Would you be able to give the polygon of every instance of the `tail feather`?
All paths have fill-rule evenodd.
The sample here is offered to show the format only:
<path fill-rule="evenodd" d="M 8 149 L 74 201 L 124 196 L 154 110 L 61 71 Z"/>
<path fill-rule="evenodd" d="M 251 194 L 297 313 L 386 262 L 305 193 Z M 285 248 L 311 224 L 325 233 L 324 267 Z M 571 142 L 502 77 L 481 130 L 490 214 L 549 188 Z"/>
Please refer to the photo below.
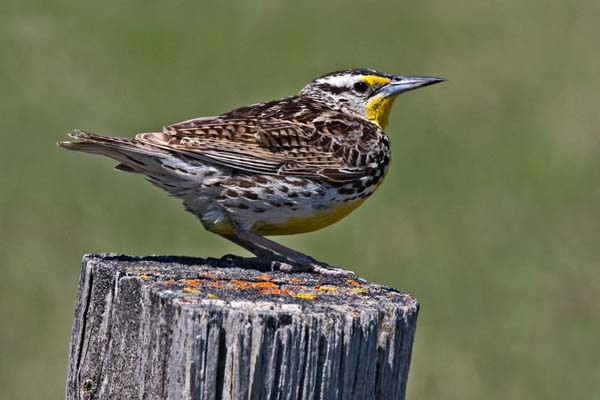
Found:
<path fill-rule="evenodd" d="M 144 171 L 142 171 L 134 168 L 125 164 L 121 163 L 120 163 L 116 165 L 115 165 L 114 169 L 119 171 L 133 173 L 140 173 Z"/>
<path fill-rule="evenodd" d="M 69 150 L 98 153 L 96 152 L 110 156 L 110 152 L 117 150 L 134 151 L 144 153 L 162 153 L 162 151 L 156 148 L 151 148 L 133 139 L 105 136 L 77 130 L 69 134 L 69 136 L 79 141 L 65 141 L 56 143 L 58 146 Z"/>
<path fill-rule="evenodd" d="M 56 143 L 60 147 L 70 150 L 103 155 L 109 157 L 118 161 L 119 163 L 115 168 L 122 171 L 138 173 L 152 168 L 153 163 L 147 161 L 166 155 L 165 151 L 139 142 L 133 139 L 105 136 L 77 130 L 68 135 L 78 141 L 65 141 Z"/>
<path fill-rule="evenodd" d="M 76 131 L 68 135 L 77 140 L 57 143 L 59 147 L 70 150 L 103 155 L 118 161 L 115 169 L 126 172 L 141 174 L 153 184 L 162 188 L 171 194 L 180 197 L 196 190 L 204 184 L 209 184 L 219 179 L 220 171 L 213 166 L 191 160 L 183 159 L 176 154 L 149 144 L 142 143 L 134 139 L 104 136 L 82 131 Z"/>

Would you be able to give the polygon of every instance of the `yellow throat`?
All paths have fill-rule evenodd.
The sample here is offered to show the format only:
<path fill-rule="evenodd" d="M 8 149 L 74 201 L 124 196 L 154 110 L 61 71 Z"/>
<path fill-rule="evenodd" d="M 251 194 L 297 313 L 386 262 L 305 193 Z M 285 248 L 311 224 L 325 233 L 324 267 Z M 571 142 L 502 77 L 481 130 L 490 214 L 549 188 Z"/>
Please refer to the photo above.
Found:
<path fill-rule="evenodd" d="M 385 97 L 383 95 L 379 95 L 374 97 L 370 99 L 366 106 L 365 110 L 365 114 L 368 119 L 379 126 L 383 129 L 388 125 L 389 114 L 393 104 L 397 96 L 398 95 L 394 95 Z"/>
<path fill-rule="evenodd" d="M 365 116 L 372 122 L 384 129 L 388 123 L 389 113 L 392 107 L 394 101 L 397 96 L 396 95 L 388 96 L 387 97 L 381 94 L 370 99 L 365 108 Z M 371 86 L 385 85 L 390 83 L 391 79 L 375 75 L 369 75 L 362 78 L 362 80 Z"/>

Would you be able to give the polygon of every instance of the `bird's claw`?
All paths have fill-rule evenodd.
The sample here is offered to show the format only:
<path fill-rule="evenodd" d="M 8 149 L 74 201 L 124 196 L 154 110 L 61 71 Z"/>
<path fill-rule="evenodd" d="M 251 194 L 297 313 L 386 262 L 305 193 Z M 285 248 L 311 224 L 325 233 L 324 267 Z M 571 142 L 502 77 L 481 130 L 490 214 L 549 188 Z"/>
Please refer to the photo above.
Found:
<path fill-rule="evenodd" d="M 290 273 L 299 272 L 311 272 L 323 275 L 343 277 L 351 277 L 356 276 L 355 272 L 332 266 L 327 264 L 313 260 L 309 263 L 297 263 L 287 260 L 276 259 L 271 261 L 271 265 L 272 269 Z"/>
<path fill-rule="evenodd" d="M 308 257 L 300 262 L 296 261 L 290 260 L 282 256 L 276 255 L 265 257 L 247 258 L 228 254 L 219 259 L 226 266 L 232 267 L 255 268 L 262 269 L 269 265 L 272 271 L 279 271 L 288 273 L 305 272 L 310 272 L 328 276 L 349 277 L 357 277 L 353 271 L 346 270 L 338 267 L 334 267 L 326 263 Z"/>

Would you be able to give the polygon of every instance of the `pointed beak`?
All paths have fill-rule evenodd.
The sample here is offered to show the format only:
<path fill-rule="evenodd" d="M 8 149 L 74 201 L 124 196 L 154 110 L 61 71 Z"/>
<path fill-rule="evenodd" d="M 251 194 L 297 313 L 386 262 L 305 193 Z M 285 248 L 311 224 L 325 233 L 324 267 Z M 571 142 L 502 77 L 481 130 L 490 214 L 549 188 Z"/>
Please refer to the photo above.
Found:
<path fill-rule="evenodd" d="M 446 79 L 438 77 L 414 76 L 395 76 L 391 82 L 379 89 L 378 93 L 381 93 L 385 97 L 396 95 L 412 90 L 446 81 Z"/>

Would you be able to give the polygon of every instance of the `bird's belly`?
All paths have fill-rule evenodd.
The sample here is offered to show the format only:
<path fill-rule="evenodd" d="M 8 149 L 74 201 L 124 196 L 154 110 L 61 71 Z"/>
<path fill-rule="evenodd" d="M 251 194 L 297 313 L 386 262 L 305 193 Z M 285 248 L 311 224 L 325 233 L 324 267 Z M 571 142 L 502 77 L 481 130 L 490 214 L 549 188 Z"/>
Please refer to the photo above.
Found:
<path fill-rule="evenodd" d="M 309 232 L 323 228 L 340 220 L 357 208 L 376 188 L 376 184 L 369 185 L 361 183 L 334 184 L 302 178 L 263 176 L 259 178 L 237 176 L 221 183 L 222 193 L 214 199 L 213 208 L 217 213 L 207 213 L 207 209 L 192 207 L 188 209 L 198 215 L 207 229 L 213 232 L 226 235 L 233 234 L 234 223 L 239 229 L 246 229 L 261 235 L 285 235 Z"/>
<path fill-rule="evenodd" d="M 293 210 L 280 213 L 273 212 L 258 220 L 252 226 L 252 231 L 261 235 L 287 235 L 310 232 L 321 229 L 334 223 L 339 221 L 361 205 L 364 199 L 356 199 L 356 200 L 331 204 L 331 207 L 324 209 L 315 209 L 309 210 L 299 209 L 294 212 Z"/>

